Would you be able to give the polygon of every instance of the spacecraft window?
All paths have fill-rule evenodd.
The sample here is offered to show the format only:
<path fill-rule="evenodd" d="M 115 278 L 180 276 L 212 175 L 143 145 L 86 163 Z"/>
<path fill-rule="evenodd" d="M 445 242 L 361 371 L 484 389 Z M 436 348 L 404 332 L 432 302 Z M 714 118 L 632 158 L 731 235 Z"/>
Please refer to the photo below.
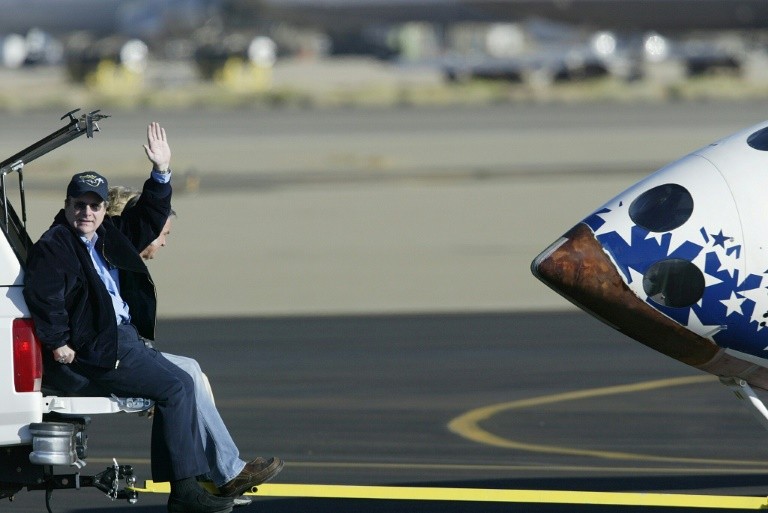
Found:
<path fill-rule="evenodd" d="M 680 259 L 670 259 L 657 262 L 649 267 L 643 278 L 643 289 L 652 301 L 663 306 L 676 307 L 687 307 L 697 302 L 702 298 L 705 287 L 705 282 L 703 274 L 699 268 L 689 261 Z"/>
<path fill-rule="evenodd" d="M 693 209 L 693 198 L 685 187 L 671 183 L 655 187 L 643 193 L 632 202 L 629 208 L 629 215 L 634 223 L 652 232 L 666 232 L 674 229 L 684 224 L 691 216 Z"/>
<path fill-rule="evenodd" d="M 753 133 L 748 137 L 747 141 L 748 145 L 755 149 L 763 151 L 768 151 L 768 127 L 767 127 Z"/>

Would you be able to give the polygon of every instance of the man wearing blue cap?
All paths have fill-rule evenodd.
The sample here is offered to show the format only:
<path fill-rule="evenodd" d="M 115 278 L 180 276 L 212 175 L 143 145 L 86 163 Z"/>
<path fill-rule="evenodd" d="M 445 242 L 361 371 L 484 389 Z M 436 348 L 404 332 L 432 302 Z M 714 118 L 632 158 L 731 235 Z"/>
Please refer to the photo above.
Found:
<path fill-rule="evenodd" d="M 139 203 L 122 217 L 106 217 L 108 182 L 100 173 L 89 171 L 74 175 L 69 184 L 64 208 L 55 218 L 53 224 L 31 248 L 27 264 L 24 295 L 41 342 L 46 366 L 64 365 L 109 393 L 154 399 L 156 406 L 152 432 L 152 474 L 155 481 L 171 481 L 168 512 L 226 513 L 232 510 L 233 498 L 212 496 L 197 484 L 196 477 L 209 471 L 198 425 L 193 381 L 190 375 L 144 344 L 141 338 L 154 339 L 156 304 L 154 284 L 138 252 L 159 235 L 171 211 L 170 152 L 165 132 L 156 122 L 148 126 L 146 153 L 153 165 L 151 177 L 145 182 Z M 279 467 L 267 472 L 274 476 Z"/>

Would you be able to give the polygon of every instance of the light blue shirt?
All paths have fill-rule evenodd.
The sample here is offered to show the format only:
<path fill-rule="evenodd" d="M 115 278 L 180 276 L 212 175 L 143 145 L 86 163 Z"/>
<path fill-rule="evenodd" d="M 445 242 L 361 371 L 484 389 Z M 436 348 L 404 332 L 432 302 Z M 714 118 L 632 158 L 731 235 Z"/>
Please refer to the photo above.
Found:
<path fill-rule="evenodd" d="M 169 169 L 166 173 L 161 173 L 153 168 L 151 175 L 152 179 L 157 182 L 164 184 L 170 182 L 171 178 L 171 170 Z"/>
<path fill-rule="evenodd" d="M 115 313 L 118 325 L 130 322 L 129 306 L 123 300 L 120 295 L 119 279 L 118 270 L 107 263 L 95 247 L 98 238 L 98 234 L 94 232 L 93 237 L 90 241 L 84 236 L 79 237 L 84 243 L 94 264 L 95 270 L 104 284 L 111 298 Z"/>
<path fill-rule="evenodd" d="M 95 248 L 96 243 L 98 239 L 98 234 L 94 232 L 93 237 L 90 241 L 84 236 L 79 237 L 84 243 L 94 264 L 95 270 L 104 284 L 109 294 L 112 301 L 118 325 L 130 322 L 129 306 L 123 300 L 120 295 L 119 274 L 117 269 L 109 265 Z M 171 172 L 170 168 L 166 173 L 161 173 L 154 169 L 151 172 L 152 179 L 159 183 L 168 183 L 171 179 Z"/>

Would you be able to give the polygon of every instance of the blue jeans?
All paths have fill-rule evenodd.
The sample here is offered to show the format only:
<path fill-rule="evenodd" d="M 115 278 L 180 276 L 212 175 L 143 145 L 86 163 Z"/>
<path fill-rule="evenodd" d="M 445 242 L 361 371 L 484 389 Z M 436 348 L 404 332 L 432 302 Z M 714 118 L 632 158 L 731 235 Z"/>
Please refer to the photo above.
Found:
<path fill-rule="evenodd" d="M 191 358 L 165 353 L 161 353 L 166 359 L 180 368 L 191 376 L 194 382 L 194 390 L 197 409 L 197 421 L 206 456 L 210 469 L 210 476 L 217 488 L 235 478 L 245 468 L 246 462 L 239 458 L 239 451 L 227 429 L 215 405 L 212 393 L 209 386 L 207 378 L 201 369 L 197 361 Z"/>
<path fill-rule="evenodd" d="M 239 451 L 218 412 L 206 377 L 195 359 L 166 353 L 161 353 L 164 358 L 182 370 L 192 378 L 196 405 L 195 415 L 206 459 L 210 469 L 209 476 L 216 486 L 220 486 L 235 478 L 242 470 L 247 462 L 239 458 Z M 110 394 L 106 389 L 98 386 L 92 379 L 75 371 L 74 366 L 63 365 L 47 357 L 44 375 L 44 384 L 55 389 L 67 391 L 71 395 L 102 396 Z M 131 329 L 121 327 L 121 330 L 136 331 Z M 155 350 L 149 350 L 150 354 L 156 354 Z"/>
<path fill-rule="evenodd" d="M 151 463 L 153 479 L 157 481 L 179 480 L 204 474 L 209 471 L 203 445 L 200 440 L 195 395 L 195 384 L 190 376 L 153 349 L 147 348 L 132 325 L 118 326 L 118 351 L 119 365 L 113 369 L 97 368 L 74 361 L 70 366 L 73 373 L 84 375 L 107 392 L 122 396 L 148 398 L 155 401 L 155 413 L 152 426 Z"/>

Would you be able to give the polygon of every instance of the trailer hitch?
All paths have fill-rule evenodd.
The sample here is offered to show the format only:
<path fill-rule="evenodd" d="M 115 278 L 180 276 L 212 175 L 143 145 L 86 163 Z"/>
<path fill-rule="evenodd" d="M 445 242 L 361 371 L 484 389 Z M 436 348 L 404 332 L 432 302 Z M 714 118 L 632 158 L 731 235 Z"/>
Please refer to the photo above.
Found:
<path fill-rule="evenodd" d="M 132 465 L 120 465 L 113 458 L 113 465 L 108 467 L 103 471 L 93 476 L 82 476 L 78 473 L 72 474 L 52 474 L 53 467 L 48 468 L 49 472 L 45 479 L 39 484 L 26 486 L 28 490 L 44 490 L 47 513 L 53 513 L 51 506 L 53 491 L 60 489 L 79 489 L 87 487 L 93 487 L 102 491 L 110 500 L 125 499 L 131 504 L 135 504 L 138 500 L 138 492 L 134 489 L 137 481 Z M 123 489 L 120 484 L 124 483 Z"/>

